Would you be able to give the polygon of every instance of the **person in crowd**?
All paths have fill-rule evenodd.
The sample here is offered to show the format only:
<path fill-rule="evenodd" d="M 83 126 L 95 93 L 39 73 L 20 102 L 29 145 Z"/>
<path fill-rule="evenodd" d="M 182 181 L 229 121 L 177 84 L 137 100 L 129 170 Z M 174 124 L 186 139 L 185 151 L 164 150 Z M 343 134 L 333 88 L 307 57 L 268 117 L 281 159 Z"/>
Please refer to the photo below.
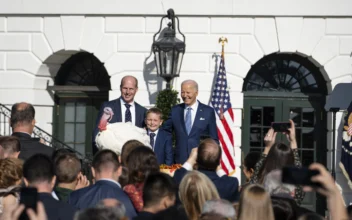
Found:
<path fill-rule="evenodd" d="M 54 151 L 51 147 L 42 144 L 38 138 L 31 138 L 35 124 L 35 109 L 31 104 L 22 102 L 23 103 L 17 103 L 12 106 L 11 113 L 10 123 L 13 132 L 12 136 L 19 138 L 21 147 L 20 153 L 17 157 L 23 160 L 26 160 L 32 156 L 39 153 L 44 154 L 51 157 Z"/>
<path fill-rule="evenodd" d="M 176 197 L 177 187 L 173 180 L 169 175 L 162 173 L 158 172 L 158 173 L 151 174 L 146 178 L 143 190 L 143 198 L 144 206 L 141 212 L 137 213 L 139 215 L 132 220 L 137 220 L 152 219 L 155 214 L 172 206 L 175 204 Z"/>
<path fill-rule="evenodd" d="M 199 219 L 200 220 L 234 220 L 237 218 L 233 218 L 225 217 L 224 216 L 217 213 L 204 213 L 203 215 L 202 213 Z"/>
<path fill-rule="evenodd" d="M 308 192 L 315 191 L 325 196 L 327 201 L 327 207 L 329 211 L 331 216 L 331 220 L 348 219 L 347 213 L 343 198 L 338 187 L 337 187 L 333 178 L 329 172 L 328 172 L 324 166 L 318 163 L 314 163 L 309 166 L 309 170 L 316 170 L 320 173 L 312 177 L 311 180 L 312 182 L 321 184 L 322 187 L 318 187 L 314 188 L 308 186 L 304 186 L 304 191 Z M 306 219 L 305 217 L 301 219 Z"/>
<path fill-rule="evenodd" d="M 219 200 L 207 200 L 203 206 L 201 214 L 203 215 L 212 213 L 227 218 L 232 219 L 236 219 L 236 212 L 233 206 L 229 201 L 221 199 L 217 199 Z"/>
<path fill-rule="evenodd" d="M 123 166 L 127 167 L 127 159 L 129 155 L 132 151 L 138 147 L 145 146 L 140 141 L 136 140 L 128 140 L 123 146 L 121 151 L 121 155 L 119 157 L 119 161 L 122 165 Z"/>
<path fill-rule="evenodd" d="M 216 124 L 216 119 L 214 109 L 202 103 L 197 100 L 198 92 L 198 84 L 193 80 L 187 80 L 182 82 L 181 87 L 181 96 L 184 103 L 172 107 L 168 120 L 164 124 L 164 129 L 171 134 L 174 131 L 176 135 L 175 158 L 175 162 L 178 164 L 183 164 L 187 159 L 192 149 L 197 147 L 202 136 L 208 136 L 218 143 L 218 136 Z"/>
<path fill-rule="evenodd" d="M 44 204 L 45 211 L 47 215 L 49 220 L 54 219 L 66 219 L 68 220 L 73 219 L 76 209 L 65 202 L 59 201 L 53 198 L 51 194 L 55 185 L 56 179 L 54 165 L 49 157 L 45 155 L 41 154 L 36 154 L 26 160 L 23 166 L 23 173 L 25 185 L 28 187 L 35 187 L 38 191 L 39 200 Z"/>
<path fill-rule="evenodd" d="M 5 159 L 0 159 L 0 215 L 6 207 L 13 205 L 18 203 L 20 186 L 23 174 L 22 173 L 22 168 L 23 162 L 19 159 L 11 158 L 7 158 Z"/>
<path fill-rule="evenodd" d="M 265 148 L 263 153 L 259 161 L 255 166 L 254 173 L 250 181 L 251 184 L 256 183 L 263 184 L 264 179 L 267 174 L 271 171 L 277 169 L 281 169 L 285 166 L 293 166 L 300 167 L 302 166 L 298 152 L 295 132 L 295 126 L 294 121 L 290 120 L 291 127 L 285 133 L 290 143 L 290 147 L 282 143 L 275 143 L 276 139 L 277 132 L 270 128 L 264 139 L 265 144 Z M 300 205 L 305 195 L 303 191 L 301 186 L 296 186 L 295 195 L 295 200 L 299 206 Z"/>
<path fill-rule="evenodd" d="M 196 171 L 191 171 L 185 175 L 180 184 L 179 189 L 179 196 L 189 220 L 195 220 L 199 218 L 202 210 L 201 210 L 206 201 L 214 199 L 219 199 L 220 197 L 217 190 L 215 186 L 212 182 L 207 176 L 200 172 Z"/>
<path fill-rule="evenodd" d="M 145 123 L 146 123 L 148 135 L 150 136 L 150 144 L 152 148 L 156 155 L 159 164 L 161 164 L 172 165 L 174 161 L 173 155 L 172 140 L 172 135 L 164 130 L 163 128 L 160 128 L 163 122 L 162 117 L 163 119 L 163 115 L 161 110 L 157 108 L 152 108 L 147 111 L 146 116 Z"/>
<path fill-rule="evenodd" d="M 75 216 L 74 220 L 128 220 L 128 218 L 124 216 L 121 216 L 121 212 L 119 209 L 110 207 L 93 207 L 77 212 L 77 214 Z"/>
<path fill-rule="evenodd" d="M 4 211 L 3 215 L 1 216 L 1 220 L 19 220 L 20 218 L 21 213 L 25 211 L 27 214 L 29 218 L 29 220 L 48 220 L 44 206 L 42 202 L 38 201 L 37 204 L 36 211 L 30 208 L 25 209 L 25 208 L 24 204 L 17 204 L 7 207 Z"/>
<path fill-rule="evenodd" d="M 19 157 L 21 147 L 20 142 L 18 138 L 13 136 L 2 136 L 4 137 L 0 137 L 0 151 L 2 152 L 0 155 L 0 159 L 9 158 L 18 158 L 18 155 Z"/>
<path fill-rule="evenodd" d="M 121 96 L 120 98 L 108 102 L 104 102 L 100 109 L 96 122 L 96 125 L 92 135 L 93 141 L 92 139 L 93 147 L 93 154 L 95 154 L 98 150 L 95 143 L 95 138 L 99 130 L 98 125 L 101 118 L 103 114 L 105 107 L 110 107 L 113 112 L 113 116 L 108 123 L 123 122 L 130 122 L 134 125 L 141 128 L 145 127 L 144 119 L 145 119 L 147 109 L 143 107 L 133 100 L 138 90 L 138 81 L 135 77 L 127 75 L 122 78 L 120 86 Z"/>
<path fill-rule="evenodd" d="M 108 198 L 114 198 L 118 199 L 122 203 L 123 203 L 126 209 L 126 217 L 132 218 L 136 216 L 136 212 L 130 199 L 123 191 L 118 181 L 121 174 L 121 170 L 122 168 L 119 162 L 117 154 L 111 150 L 106 149 L 100 151 L 94 156 L 92 164 L 92 172 L 95 179 L 95 184 L 72 192 L 69 197 L 68 203 L 73 205 L 79 209 L 83 209 L 95 206 L 99 201 Z"/>
<path fill-rule="evenodd" d="M 246 178 L 246 182 L 249 182 L 254 173 L 255 166 L 258 161 L 259 161 L 260 157 L 261 156 L 259 152 L 249 152 L 244 159 L 243 164 L 243 172 Z"/>
<path fill-rule="evenodd" d="M 132 151 L 129 155 L 127 159 L 127 167 L 129 175 L 129 183 L 123 189 L 131 199 L 133 204 L 135 208 L 139 213 L 143 208 L 143 192 L 144 182 L 148 175 L 159 172 L 159 166 L 157 162 L 157 159 L 152 149 L 145 147 L 138 147 Z"/>
<path fill-rule="evenodd" d="M 176 170 L 174 174 L 174 178 L 177 184 L 179 184 L 187 173 L 187 171 L 192 170 L 194 165 L 197 164 L 198 167 L 198 171 L 202 173 L 208 177 L 213 183 L 218 191 L 221 198 L 227 200 L 231 202 L 238 201 L 239 197 L 239 192 L 238 188 L 239 184 L 238 179 L 234 177 L 227 176 L 224 171 L 220 169 L 220 164 L 221 156 L 222 152 L 220 146 L 212 139 L 209 138 L 204 140 L 200 143 L 198 148 L 193 148 L 189 158 L 183 165 L 180 169 Z"/>
<path fill-rule="evenodd" d="M 89 186 L 89 181 L 86 177 L 82 175 L 81 170 L 81 165 L 80 161 L 76 155 L 72 153 L 68 153 L 60 156 L 55 160 L 55 172 L 57 179 L 57 185 L 54 190 L 56 194 L 61 201 L 67 202 L 69 194 L 73 191 L 81 188 Z"/>
<path fill-rule="evenodd" d="M 138 147 L 145 146 L 140 141 L 136 140 L 128 140 L 123 146 L 121 151 L 121 155 L 119 155 L 119 161 L 122 165 L 122 171 L 121 175 L 119 179 L 119 183 L 120 183 L 122 190 L 128 183 L 128 177 L 129 175 L 127 167 L 127 158 L 131 151 Z"/>
<path fill-rule="evenodd" d="M 249 219 L 254 220 L 260 220 L 264 219 L 269 220 L 274 220 L 274 216 L 270 196 L 261 185 L 253 184 L 244 189 L 243 193 L 241 195 L 239 205 L 238 220 L 245 220 Z"/>
<path fill-rule="evenodd" d="M 300 216 L 306 213 L 311 213 L 311 211 L 303 207 L 298 206 L 294 199 L 296 186 L 288 184 L 283 184 L 281 181 L 282 177 L 281 173 L 283 172 L 280 170 L 273 170 L 266 175 L 264 179 L 263 185 L 266 190 L 271 196 L 275 216 L 280 216 L 280 219 L 296 219 Z M 284 218 L 285 215 L 288 218 Z"/>
<path fill-rule="evenodd" d="M 125 206 L 121 202 L 116 199 L 111 198 L 107 198 L 102 200 L 97 203 L 96 207 L 108 207 L 115 208 L 119 210 L 121 216 L 125 216 L 126 212 L 126 210 Z"/>

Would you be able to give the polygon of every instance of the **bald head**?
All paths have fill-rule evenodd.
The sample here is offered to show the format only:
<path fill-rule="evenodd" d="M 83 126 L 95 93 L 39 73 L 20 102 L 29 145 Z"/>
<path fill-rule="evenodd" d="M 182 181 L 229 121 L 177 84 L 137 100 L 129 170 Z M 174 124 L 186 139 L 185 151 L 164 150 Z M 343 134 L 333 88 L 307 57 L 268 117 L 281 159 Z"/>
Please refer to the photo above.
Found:
<path fill-rule="evenodd" d="M 220 146 L 212 139 L 208 138 L 201 142 L 198 148 L 197 161 L 197 163 L 200 169 L 204 169 L 214 171 L 216 170 L 220 163 L 221 155 L 221 150 Z"/>
<path fill-rule="evenodd" d="M 11 126 L 14 131 L 15 132 L 18 127 L 26 127 L 30 128 L 29 131 L 25 131 L 28 133 L 32 133 L 31 129 L 33 129 L 35 122 L 34 120 L 35 116 L 35 112 L 34 108 L 31 104 L 23 102 L 19 103 L 17 103 L 12 106 L 11 112 L 11 116 L 10 120 Z"/>
<path fill-rule="evenodd" d="M 193 88 L 197 91 L 198 91 L 198 85 L 196 81 L 192 80 L 188 79 L 190 80 L 186 80 L 181 83 L 181 88 L 185 85 L 187 85 Z"/>
<path fill-rule="evenodd" d="M 120 88 L 121 87 L 123 87 L 126 83 L 130 83 L 134 85 L 135 88 L 138 88 L 138 82 L 137 78 L 133 77 L 135 76 L 128 75 L 126 76 L 124 76 L 121 80 Z"/>

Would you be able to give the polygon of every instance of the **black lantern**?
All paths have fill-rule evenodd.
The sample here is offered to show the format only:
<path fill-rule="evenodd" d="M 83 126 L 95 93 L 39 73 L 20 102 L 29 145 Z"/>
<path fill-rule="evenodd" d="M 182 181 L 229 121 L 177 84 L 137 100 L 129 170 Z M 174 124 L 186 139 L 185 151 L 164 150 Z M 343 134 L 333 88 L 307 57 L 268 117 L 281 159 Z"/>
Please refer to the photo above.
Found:
<path fill-rule="evenodd" d="M 152 48 L 156 65 L 157 71 L 158 76 L 162 77 L 166 80 L 167 84 L 167 88 L 170 89 L 170 81 L 175 77 L 179 76 L 183 58 L 185 51 L 185 38 L 184 34 L 180 32 L 179 25 L 179 20 L 177 16 L 175 16 L 173 9 L 169 9 L 166 16 L 162 17 L 160 24 L 160 28 L 158 32 L 154 35 Z M 164 32 L 164 36 L 160 36 L 156 41 L 156 37 L 161 31 L 163 18 L 167 18 L 171 20 L 168 24 L 168 28 Z M 177 27 L 178 31 L 183 37 L 183 41 L 179 40 L 176 36 L 175 25 L 175 17 L 177 20 Z"/>

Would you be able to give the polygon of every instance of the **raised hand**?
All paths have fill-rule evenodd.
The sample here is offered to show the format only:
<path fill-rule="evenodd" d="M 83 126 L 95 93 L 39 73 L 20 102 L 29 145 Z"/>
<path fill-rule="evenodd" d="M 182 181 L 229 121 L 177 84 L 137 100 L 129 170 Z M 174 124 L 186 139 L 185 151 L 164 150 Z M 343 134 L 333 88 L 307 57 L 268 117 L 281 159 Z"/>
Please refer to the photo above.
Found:
<path fill-rule="evenodd" d="M 90 183 L 86 176 L 81 173 L 80 173 L 78 177 L 78 181 L 76 186 L 75 189 L 76 190 L 86 187 L 90 185 Z"/>
<path fill-rule="evenodd" d="M 276 140 L 277 131 L 276 133 L 273 128 L 270 128 L 266 135 L 265 134 L 264 141 L 265 145 L 264 154 L 268 154 L 268 153 L 273 145 L 275 144 Z"/>

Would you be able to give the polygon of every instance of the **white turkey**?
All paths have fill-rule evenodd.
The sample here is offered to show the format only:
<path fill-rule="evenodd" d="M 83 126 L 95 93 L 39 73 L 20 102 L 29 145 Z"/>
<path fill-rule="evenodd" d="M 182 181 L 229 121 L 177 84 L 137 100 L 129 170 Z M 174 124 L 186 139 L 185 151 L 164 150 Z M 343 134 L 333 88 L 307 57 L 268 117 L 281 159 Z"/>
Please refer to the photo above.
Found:
<path fill-rule="evenodd" d="M 146 146 L 150 147 L 150 139 L 145 129 L 140 128 L 135 126 L 130 122 L 124 123 L 125 122 L 108 123 L 112 118 L 114 114 L 112 109 L 109 107 L 104 107 L 104 111 L 98 126 L 99 132 L 95 138 L 96 144 L 99 150 L 105 149 L 109 149 L 114 151 L 119 155 L 121 154 L 122 146 L 128 141 L 133 139 L 141 142 Z"/>

